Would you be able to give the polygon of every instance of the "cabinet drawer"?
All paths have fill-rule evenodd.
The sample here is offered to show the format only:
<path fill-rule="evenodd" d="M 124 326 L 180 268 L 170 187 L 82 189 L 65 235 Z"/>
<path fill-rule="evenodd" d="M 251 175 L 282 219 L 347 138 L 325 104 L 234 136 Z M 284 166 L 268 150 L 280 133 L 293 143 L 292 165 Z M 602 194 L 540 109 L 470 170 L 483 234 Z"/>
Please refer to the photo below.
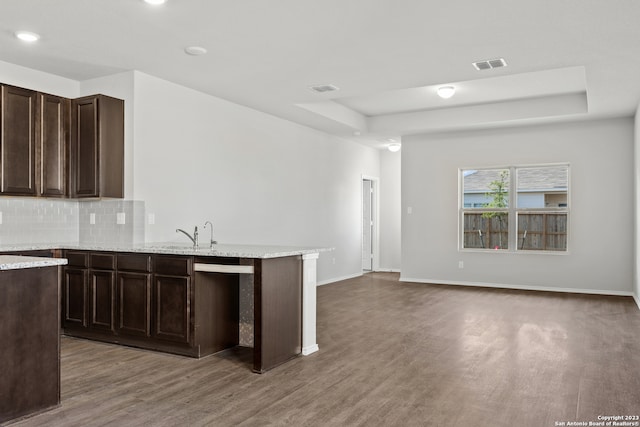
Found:
<path fill-rule="evenodd" d="M 107 253 L 90 253 L 90 264 L 91 268 L 95 269 L 106 270 L 115 270 L 115 254 Z"/>
<path fill-rule="evenodd" d="M 147 254 L 136 254 L 129 253 L 125 254 L 117 254 L 117 269 L 121 271 L 132 271 L 147 272 L 151 272 L 151 256 Z"/>
<path fill-rule="evenodd" d="M 68 261 L 68 266 L 83 267 L 88 267 L 88 258 L 89 253 L 82 251 L 68 251 L 63 255 Z"/>
<path fill-rule="evenodd" d="M 180 256 L 169 256 L 157 255 L 155 258 L 155 273 L 161 275 L 184 276 L 190 276 L 192 271 L 192 264 L 193 260 L 192 257 Z"/>

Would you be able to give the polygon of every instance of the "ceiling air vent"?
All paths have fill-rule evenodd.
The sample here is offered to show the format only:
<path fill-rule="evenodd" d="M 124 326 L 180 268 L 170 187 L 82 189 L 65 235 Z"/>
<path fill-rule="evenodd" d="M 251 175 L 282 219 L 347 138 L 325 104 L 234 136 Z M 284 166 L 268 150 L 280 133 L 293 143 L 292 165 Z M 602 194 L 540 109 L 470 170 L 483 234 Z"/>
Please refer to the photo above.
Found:
<path fill-rule="evenodd" d="M 325 93 L 339 90 L 339 88 L 333 85 L 329 84 L 322 84 L 324 85 L 319 85 L 311 86 L 308 88 L 315 92 L 320 93 Z"/>
<path fill-rule="evenodd" d="M 494 59 L 482 61 L 480 61 L 472 63 L 476 70 L 484 70 L 498 68 L 507 66 L 507 65 L 506 61 L 502 58 L 497 58 L 499 59 Z"/>

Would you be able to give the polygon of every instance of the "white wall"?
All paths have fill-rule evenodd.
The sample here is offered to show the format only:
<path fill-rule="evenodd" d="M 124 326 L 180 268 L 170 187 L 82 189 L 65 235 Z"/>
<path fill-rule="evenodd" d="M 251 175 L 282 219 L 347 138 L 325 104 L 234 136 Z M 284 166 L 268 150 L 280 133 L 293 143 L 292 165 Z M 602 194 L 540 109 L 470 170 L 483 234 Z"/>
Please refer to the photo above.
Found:
<path fill-rule="evenodd" d="M 512 287 L 563 289 L 628 294 L 632 291 L 634 257 L 633 178 L 633 120 L 629 118 L 433 135 L 403 137 L 402 177 L 402 279 L 430 282 L 494 285 Z M 536 253 L 458 252 L 458 168 L 464 168 L 545 163 L 569 161 L 571 170 L 571 200 L 569 254 L 553 255 Z M 458 261 L 464 261 L 464 269 L 458 269 Z M 413 213 L 407 214 L 407 207 L 412 207 Z"/>
<path fill-rule="evenodd" d="M 318 264 L 318 283 L 361 274 L 361 174 L 379 176 L 379 151 L 341 139 L 141 73 L 135 72 L 134 183 L 133 198 L 146 201 L 146 213 L 155 215 L 155 224 L 146 226 L 147 242 L 172 241 L 186 242 L 186 236 L 175 234 L 176 227 L 191 231 L 197 224 L 204 242 L 208 239 L 209 231 L 202 228 L 205 221 L 211 220 L 215 227 L 215 237 L 219 242 L 336 247 L 334 252 L 321 254 Z"/>
<path fill-rule="evenodd" d="M 5 62 L 0 61 L 0 82 L 3 83 L 47 93 L 68 98 L 74 98 L 79 96 L 80 84 L 76 81 L 51 74 L 28 68 Z"/>
<path fill-rule="evenodd" d="M 383 149 L 380 153 L 380 222 L 379 269 L 383 271 L 400 271 L 401 265 L 401 161 L 402 156 L 401 151 L 393 153 Z"/>
<path fill-rule="evenodd" d="M 203 241 L 209 237 L 201 228 L 206 220 L 212 220 L 216 228 L 216 239 L 222 242 L 335 247 L 335 251 L 321 254 L 318 264 L 318 282 L 322 283 L 361 274 L 361 175 L 380 176 L 379 151 L 356 144 L 135 71 L 79 82 L 0 61 L 0 82 L 11 84 L 71 98 L 98 93 L 125 99 L 125 199 L 145 201 L 146 211 L 155 215 L 155 225 L 146 225 L 146 242 L 182 241 L 175 228 L 191 229 L 198 224 Z"/>

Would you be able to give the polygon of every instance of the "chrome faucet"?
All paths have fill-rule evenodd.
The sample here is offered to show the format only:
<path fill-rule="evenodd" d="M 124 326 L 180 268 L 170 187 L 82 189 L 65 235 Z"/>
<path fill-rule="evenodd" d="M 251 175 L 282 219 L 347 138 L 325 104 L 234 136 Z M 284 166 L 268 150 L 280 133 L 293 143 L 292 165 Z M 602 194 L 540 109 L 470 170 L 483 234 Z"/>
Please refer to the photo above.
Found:
<path fill-rule="evenodd" d="M 204 225 L 204 228 L 206 228 L 207 224 L 209 224 L 211 228 L 210 247 L 210 248 L 214 248 L 212 247 L 218 242 L 213 239 L 214 231 L 213 225 L 210 221 L 206 221 Z"/>
<path fill-rule="evenodd" d="M 176 229 L 176 232 L 180 232 L 186 235 L 193 243 L 193 247 L 197 249 L 198 247 L 198 229 L 196 225 L 195 227 L 193 237 L 187 232 L 181 229 Z"/>

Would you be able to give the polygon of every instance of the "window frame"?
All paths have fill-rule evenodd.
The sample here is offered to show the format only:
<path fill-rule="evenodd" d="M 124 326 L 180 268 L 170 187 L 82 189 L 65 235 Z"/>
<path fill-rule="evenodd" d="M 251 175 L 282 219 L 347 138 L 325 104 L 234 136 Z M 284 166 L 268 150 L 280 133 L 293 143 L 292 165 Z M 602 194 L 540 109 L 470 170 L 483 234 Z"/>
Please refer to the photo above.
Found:
<path fill-rule="evenodd" d="M 557 163 L 523 164 L 504 166 L 465 167 L 458 169 L 458 251 L 463 252 L 537 254 L 566 255 L 570 253 L 571 227 L 571 167 L 569 162 L 560 162 Z M 524 169 L 543 168 L 547 167 L 567 167 L 566 207 L 546 207 L 524 208 L 518 208 L 518 169 Z M 534 249 L 520 249 L 521 233 L 518 233 L 518 215 L 529 213 L 566 214 L 566 250 Z M 470 170 L 505 170 L 509 170 L 508 185 L 508 208 L 474 207 L 464 207 L 464 172 Z M 465 248 L 465 213 L 483 213 L 485 212 L 506 212 L 508 224 L 507 231 L 507 248 L 502 249 L 486 248 Z"/>

